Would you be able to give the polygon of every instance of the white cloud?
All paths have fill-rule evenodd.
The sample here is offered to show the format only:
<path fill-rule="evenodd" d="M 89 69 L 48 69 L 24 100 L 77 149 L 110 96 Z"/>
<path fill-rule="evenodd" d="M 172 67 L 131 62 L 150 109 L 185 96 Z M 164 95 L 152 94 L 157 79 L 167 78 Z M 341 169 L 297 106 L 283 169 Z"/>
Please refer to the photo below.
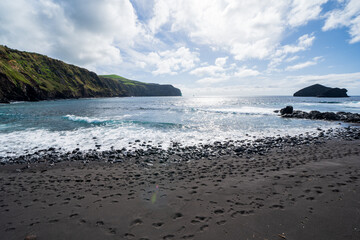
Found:
<path fill-rule="evenodd" d="M 286 59 L 285 58 L 285 62 L 291 62 L 296 60 L 300 57 L 298 56 L 293 56 L 291 57 L 290 57 Z"/>
<path fill-rule="evenodd" d="M 326 14 L 326 20 L 322 30 L 326 31 L 342 27 L 348 27 L 351 38 L 350 43 L 360 42 L 360 0 L 351 0 L 346 2 L 344 9 L 336 9 Z"/>
<path fill-rule="evenodd" d="M 215 76 L 220 74 L 224 72 L 226 70 L 221 66 L 215 65 L 211 65 L 209 66 L 199 67 L 191 71 L 190 74 L 198 76 L 207 76 L 205 75 Z"/>
<path fill-rule="evenodd" d="M 226 66 L 226 64 L 228 57 L 220 57 L 215 59 L 215 63 L 214 65 L 210 65 L 206 64 L 191 71 L 190 73 L 191 75 L 202 76 L 211 76 L 212 78 L 216 77 L 216 79 L 226 79 L 228 78 L 224 78 L 226 72 L 228 72 L 232 70 L 232 69 L 237 66 L 235 65 Z M 219 80 L 216 81 L 214 80 L 208 82 L 219 82 Z"/>
<path fill-rule="evenodd" d="M 138 41 L 142 41 L 143 30 L 139 24 L 135 13 L 131 3 L 127 0 L 117 1 L 118 0 L 98 1 L 94 0 L 84 1 L 76 1 L 64 0 L 60 1 L 50 0 L 5 0 L 0 2 L 0 42 L 14 48 L 42 53 L 52 57 L 59 58 L 68 62 L 84 66 L 89 66 L 120 63 L 122 60 L 121 51 L 133 46 Z"/>
<path fill-rule="evenodd" d="M 288 55 L 296 53 L 307 50 L 311 47 L 316 37 L 312 34 L 304 34 L 298 38 L 297 43 L 296 45 L 287 45 L 281 46 L 277 49 L 273 55 L 271 60 L 268 66 L 268 72 L 274 71 L 278 71 L 277 66 L 278 66 L 284 61 L 290 62 L 298 58 L 299 57 L 291 57 L 287 59 L 286 58 Z"/>
<path fill-rule="evenodd" d="M 234 73 L 234 77 L 243 78 L 247 77 L 251 77 L 260 75 L 260 72 L 256 70 L 247 68 L 246 67 L 242 67 L 240 68 Z"/>
<path fill-rule="evenodd" d="M 228 57 L 224 57 L 220 58 L 217 58 L 215 61 L 215 65 L 220 66 L 224 66 L 226 64 Z"/>
<path fill-rule="evenodd" d="M 318 18 L 322 10 L 321 5 L 329 1 L 327 0 L 293 0 L 291 4 L 292 6 L 290 11 L 288 15 L 288 24 L 293 27 L 298 26 L 300 26 L 306 24 L 309 20 L 313 20 Z"/>
<path fill-rule="evenodd" d="M 245 66 L 239 67 L 235 64 L 231 64 L 227 66 L 226 63 L 227 57 L 223 58 L 217 58 L 215 61 L 215 65 L 208 65 L 196 68 L 189 73 L 192 75 L 204 77 L 196 81 L 197 83 L 211 85 L 209 84 L 213 84 L 227 81 L 231 79 L 235 80 L 244 78 L 257 76 L 260 75 L 260 72 L 256 70 L 248 68 Z"/>
<path fill-rule="evenodd" d="M 307 50 L 313 43 L 315 39 L 315 37 L 313 34 L 309 35 L 310 34 L 305 34 L 298 38 L 298 44 L 296 45 L 285 45 L 276 51 L 274 55 L 277 56 L 286 56 L 287 54 L 298 53 L 296 52 Z"/>
<path fill-rule="evenodd" d="M 193 68 L 199 60 L 197 52 L 192 52 L 187 47 L 181 47 L 175 50 L 169 50 L 156 52 L 152 52 L 139 58 L 145 67 L 144 63 L 155 69 L 151 71 L 154 75 L 167 74 L 175 75 L 179 72 L 187 71 Z"/>
<path fill-rule="evenodd" d="M 315 65 L 318 63 L 314 61 L 305 61 L 307 62 L 300 63 L 295 65 L 289 66 L 285 69 L 288 71 L 293 71 L 305 68 L 310 66 Z"/>
<path fill-rule="evenodd" d="M 204 66 L 200 67 L 197 68 L 191 71 L 190 74 L 198 76 L 207 76 L 218 77 L 225 73 L 226 72 L 232 69 L 235 66 L 225 67 L 228 57 L 220 57 L 215 59 L 215 65 L 209 65 L 205 64 Z"/>
<path fill-rule="evenodd" d="M 306 24 L 309 21 L 318 18 L 321 10 L 321 5 L 328 0 L 307 1 L 271 0 L 267 1 L 259 0 L 246 0 L 242 1 L 230 0 L 216 0 L 200 1 L 184 0 L 180 1 L 174 0 L 156 0 L 153 10 L 154 14 L 153 18 L 149 21 L 149 27 L 154 34 L 162 31 L 179 32 L 184 34 L 190 38 L 193 42 L 206 45 L 215 50 L 225 50 L 232 54 L 236 60 L 245 60 L 251 58 L 264 59 L 270 56 L 282 40 L 283 34 L 286 29 Z"/>
<path fill-rule="evenodd" d="M 298 70 L 311 66 L 315 65 L 323 58 L 321 57 L 316 57 L 311 60 L 312 61 L 307 61 L 302 63 L 294 64 L 296 65 L 288 66 L 286 69 L 286 71 L 293 71 Z"/>

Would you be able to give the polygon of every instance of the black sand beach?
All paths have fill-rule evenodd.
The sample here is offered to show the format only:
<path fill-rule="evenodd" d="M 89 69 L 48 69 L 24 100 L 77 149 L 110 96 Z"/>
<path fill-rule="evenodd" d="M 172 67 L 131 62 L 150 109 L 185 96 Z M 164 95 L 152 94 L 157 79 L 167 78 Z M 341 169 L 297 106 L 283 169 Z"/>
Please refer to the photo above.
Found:
<path fill-rule="evenodd" d="M 285 141 L 270 147 L 264 152 L 247 153 L 245 149 L 228 152 L 219 146 L 216 154 L 194 160 L 188 157 L 192 153 L 184 154 L 184 159 L 174 153 L 166 162 L 156 153 L 125 158 L 121 161 L 64 161 L 56 163 L 49 161 L 42 161 L 26 164 L 5 164 L 0 167 L 1 194 L 0 199 L 0 228 L 2 239 L 262 239 L 360 239 L 360 194 L 359 190 L 360 168 L 360 150 L 359 129 L 351 128 L 336 137 L 317 137 L 307 143 L 301 141 L 297 144 Z"/>

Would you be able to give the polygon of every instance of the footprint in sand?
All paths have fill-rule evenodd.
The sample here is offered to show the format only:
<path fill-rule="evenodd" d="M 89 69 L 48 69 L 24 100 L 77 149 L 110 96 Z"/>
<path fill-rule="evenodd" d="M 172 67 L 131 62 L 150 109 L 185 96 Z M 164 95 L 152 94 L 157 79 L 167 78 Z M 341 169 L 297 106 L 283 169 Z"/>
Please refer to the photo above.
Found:
<path fill-rule="evenodd" d="M 200 221 L 205 221 L 206 219 L 206 217 L 202 216 L 196 216 L 194 217 Z"/>
<path fill-rule="evenodd" d="M 208 230 L 209 226 L 209 225 L 206 224 L 200 227 L 200 231 L 204 231 Z"/>
<path fill-rule="evenodd" d="M 172 234 L 170 234 L 165 236 L 162 238 L 165 240 L 173 239 L 175 236 Z"/>
<path fill-rule="evenodd" d="M 180 238 L 184 239 L 193 239 L 194 237 L 194 235 L 192 234 L 188 235 L 185 235 Z"/>
<path fill-rule="evenodd" d="M 200 221 L 194 219 L 190 221 L 192 222 L 190 223 L 195 224 L 200 223 Z"/>
<path fill-rule="evenodd" d="M 283 205 L 276 204 L 271 206 L 270 207 L 270 208 L 281 209 L 285 208 L 284 207 Z"/>
<path fill-rule="evenodd" d="M 216 222 L 218 225 L 224 225 L 226 222 L 226 220 L 223 220 Z"/>
<path fill-rule="evenodd" d="M 36 224 L 40 224 L 40 222 L 38 220 L 37 222 L 33 222 L 28 225 L 31 226 L 32 226 Z"/>
<path fill-rule="evenodd" d="M 242 211 L 237 211 L 231 214 L 231 217 L 234 218 L 238 215 L 239 215 L 239 214 L 244 216 L 249 215 L 254 213 L 254 210 L 240 210 Z"/>
<path fill-rule="evenodd" d="M 114 234 L 115 236 L 116 232 L 116 228 L 110 228 L 108 229 L 110 234 Z"/>
<path fill-rule="evenodd" d="M 175 220 L 183 217 L 183 214 L 181 213 L 175 213 L 172 218 Z"/>
<path fill-rule="evenodd" d="M 125 233 L 124 236 L 126 239 L 131 239 L 135 238 L 135 235 L 134 235 L 130 233 Z"/>
<path fill-rule="evenodd" d="M 152 226 L 154 226 L 156 228 L 160 228 L 165 224 L 162 222 L 156 222 L 158 223 L 153 223 Z"/>
<path fill-rule="evenodd" d="M 104 224 L 104 222 L 102 221 L 97 221 L 96 224 L 98 226 L 103 226 Z"/>
<path fill-rule="evenodd" d="M 213 212 L 216 214 L 223 214 L 224 212 L 224 210 L 222 209 L 218 209 Z"/>
<path fill-rule="evenodd" d="M 141 225 L 143 222 L 141 219 L 136 219 L 132 221 L 130 225 L 131 226 Z"/>

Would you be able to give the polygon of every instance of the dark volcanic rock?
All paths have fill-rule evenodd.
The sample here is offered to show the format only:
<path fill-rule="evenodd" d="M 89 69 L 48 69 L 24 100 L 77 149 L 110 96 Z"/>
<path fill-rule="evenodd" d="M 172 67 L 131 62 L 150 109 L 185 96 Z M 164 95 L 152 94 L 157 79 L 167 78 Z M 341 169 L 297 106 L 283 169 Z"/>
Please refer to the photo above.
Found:
<path fill-rule="evenodd" d="M 287 107 L 280 110 L 281 116 L 287 118 L 292 118 L 307 119 L 318 120 L 337 121 L 341 121 L 351 123 L 360 123 L 360 114 L 347 112 L 336 112 L 338 113 L 331 112 L 327 112 L 311 111 L 308 113 L 303 111 L 295 110 L 297 111 L 292 111 L 292 107 L 291 106 L 287 106 Z"/>
<path fill-rule="evenodd" d="M 348 97 L 347 93 L 347 89 L 333 88 L 327 87 L 319 84 L 315 84 L 315 85 L 310 86 L 302 89 L 296 92 L 293 96 L 298 97 Z"/>
<path fill-rule="evenodd" d="M 9 104 L 10 102 L 6 99 L 0 99 L 0 103 L 2 103 Z"/>
<path fill-rule="evenodd" d="M 281 115 L 288 114 L 292 114 L 293 112 L 293 107 L 291 106 L 286 106 L 286 107 L 280 110 Z"/>

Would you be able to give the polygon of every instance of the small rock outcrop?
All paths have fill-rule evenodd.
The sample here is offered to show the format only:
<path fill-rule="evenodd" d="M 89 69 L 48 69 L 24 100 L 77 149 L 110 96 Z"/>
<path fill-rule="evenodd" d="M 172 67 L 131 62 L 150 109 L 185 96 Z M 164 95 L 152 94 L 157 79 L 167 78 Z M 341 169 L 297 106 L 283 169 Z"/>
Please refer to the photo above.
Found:
<path fill-rule="evenodd" d="M 298 97 L 331 97 L 329 98 L 338 97 L 348 97 L 347 93 L 347 89 L 343 88 L 342 89 L 338 88 L 332 88 L 324 86 L 319 84 L 315 84 L 315 85 L 310 86 L 302 89 L 296 92 L 295 92 L 293 96 Z"/>
<path fill-rule="evenodd" d="M 286 107 L 280 110 L 280 114 L 282 115 L 287 114 L 292 114 L 293 112 L 293 107 L 291 106 L 286 106 Z"/>
<path fill-rule="evenodd" d="M 297 110 L 293 111 L 292 110 L 290 114 L 290 109 L 293 110 L 292 106 L 287 106 L 287 107 L 280 110 L 281 117 L 288 118 L 308 119 L 315 120 L 339 121 L 350 123 L 360 123 L 360 114 L 356 113 L 344 112 L 336 112 L 338 113 L 330 112 L 326 112 L 312 111 L 308 112 Z"/>

